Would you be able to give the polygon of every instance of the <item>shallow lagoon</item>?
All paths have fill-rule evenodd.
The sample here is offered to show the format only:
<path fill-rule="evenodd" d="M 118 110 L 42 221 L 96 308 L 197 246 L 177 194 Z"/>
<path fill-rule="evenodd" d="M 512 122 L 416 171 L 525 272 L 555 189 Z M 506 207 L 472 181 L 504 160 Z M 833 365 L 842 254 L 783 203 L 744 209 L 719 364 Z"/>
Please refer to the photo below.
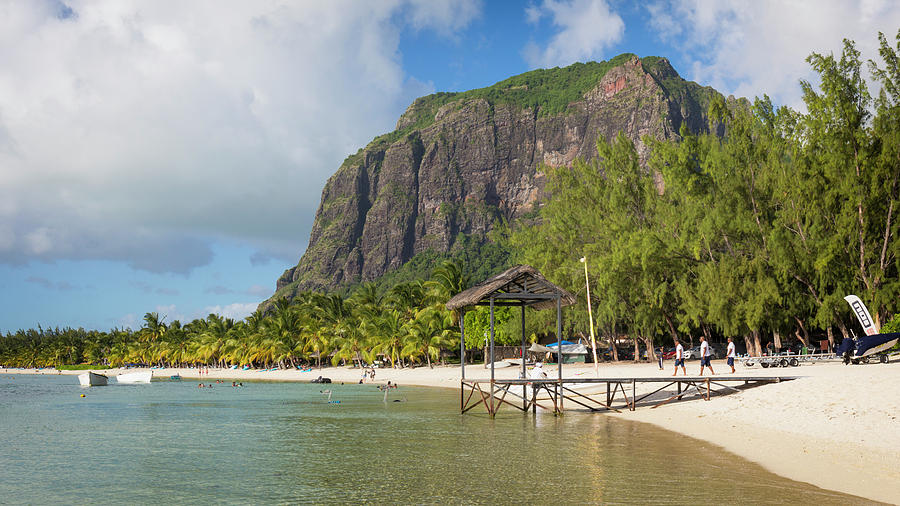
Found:
<path fill-rule="evenodd" d="M 389 392 L 388 403 L 373 385 L 322 385 L 254 382 L 235 389 L 228 383 L 200 389 L 194 381 L 162 381 L 149 384 L 81 388 L 74 376 L 0 375 L 0 502 L 7 503 L 295 503 L 619 503 L 646 504 L 725 503 L 844 504 L 869 502 L 782 478 L 709 444 L 641 424 L 596 414 L 528 415 L 507 410 L 493 420 L 482 414 L 458 415 L 458 390 L 403 387 Z M 331 402 L 319 391 L 332 389 Z"/>

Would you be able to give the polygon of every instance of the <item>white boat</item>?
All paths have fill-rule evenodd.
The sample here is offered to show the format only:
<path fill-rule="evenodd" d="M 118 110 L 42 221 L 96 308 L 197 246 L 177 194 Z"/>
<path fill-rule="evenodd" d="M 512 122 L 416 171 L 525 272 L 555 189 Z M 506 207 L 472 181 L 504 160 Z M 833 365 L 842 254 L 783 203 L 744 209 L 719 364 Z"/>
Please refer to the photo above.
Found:
<path fill-rule="evenodd" d="M 135 372 L 120 374 L 116 376 L 117 382 L 120 383 L 150 383 L 152 378 L 152 371 L 138 371 L 140 372 Z"/>
<path fill-rule="evenodd" d="M 79 375 L 78 378 L 81 386 L 100 386 L 107 385 L 108 377 L 104 375 L 89 371 Z"/>

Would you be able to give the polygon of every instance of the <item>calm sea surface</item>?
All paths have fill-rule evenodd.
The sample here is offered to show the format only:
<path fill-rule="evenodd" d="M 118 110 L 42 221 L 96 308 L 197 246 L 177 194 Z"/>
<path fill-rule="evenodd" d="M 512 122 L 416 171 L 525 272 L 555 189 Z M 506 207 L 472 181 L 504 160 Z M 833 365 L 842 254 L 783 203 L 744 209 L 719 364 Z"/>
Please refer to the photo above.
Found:
<path fill-rule="evenodd" d="M 849 504 L 863 500 L 780 478 L 751 463 L 700 442 L 634 422 L 587 414 L 526 416 L 510 411 L 492 420 L 481 414 L 458 415 L 458 391 L 405 387 L 390 392 L 387 404 L 382 393 L 370 385 L 320 385 L 285 383 L 245 383 L 242 389 L 223 384 L 199 390 L 196 381 L 163 381 L 144 384 L 81 388 L 75 376 L 30 376 L 0 375 L 0 503 L 184 504 L 261 503 L 584 503 Z M 333 390 L 331 404 L 320 392 L 324 387 Z"/>

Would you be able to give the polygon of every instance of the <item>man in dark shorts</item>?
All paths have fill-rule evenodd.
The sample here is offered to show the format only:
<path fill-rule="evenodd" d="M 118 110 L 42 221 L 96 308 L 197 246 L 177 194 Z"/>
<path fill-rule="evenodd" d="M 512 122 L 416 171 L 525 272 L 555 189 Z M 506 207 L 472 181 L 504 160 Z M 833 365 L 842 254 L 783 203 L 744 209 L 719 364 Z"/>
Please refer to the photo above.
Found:
<path fill-rule="evenodd" d="M 711 374 L 715 374 L 713 369 L 711 365 L 711 354 L 709 344 L 706 340 L 705 337 L 701 337 L 700 354 L 700 375 L 702 376 L 704 371 L 704 367 L 708 367 L 711 373 Z"/>
<path fill-rule="evenodd" d="M 734 362 L 736 356 L 735 343 L 734 345 L 733 340 L 730 336 L 728 339 L 727 351 L 726 355 L 727 359 L 727 364 L 731 369 L 732 374 L 735 373 Z"/>
<path fill-rule="evenodd" d="M 675 361 L 675 371 L 673 376 L 677 376 L 677 372 L 679 365 L 682 369 L 683 373 L 686 377 L 686 370 L 684 364 L 684 352 L 683 347 L 679 340 L 676 339 L 675 342 L 676 346 Z"/>

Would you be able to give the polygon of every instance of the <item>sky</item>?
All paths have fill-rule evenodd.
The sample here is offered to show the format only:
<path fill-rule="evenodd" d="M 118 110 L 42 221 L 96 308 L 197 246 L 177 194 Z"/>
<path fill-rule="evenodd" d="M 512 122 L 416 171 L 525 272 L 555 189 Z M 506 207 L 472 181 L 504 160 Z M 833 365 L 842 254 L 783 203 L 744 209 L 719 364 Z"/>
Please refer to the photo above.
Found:
<path fill-rule="evenodd" d="M 624 52 L 668 57 L 681 76 L 737 97 L 770 96 L 775 103 L 802 109 L 799 80 L 816 81 L 805 59 L 811 52 L 840 54 L 843 37 L 854 40 L 864 59 L 877 59 L 877 32 L 882 31 L 892 43 L 900 25 L 900 3 L 889 0 L 746 1 L 742 0 L 539 0 L 527 1 L 431 0 L 286 1 L 274 0 L 0 0 L 0 334 L 36 327 L 139 328 L 145 313 L 156 311 L 167 321 L 188 321 L 214 313 L 240 320 L 274 292 L 276 279 L 298 261 L 306 247 L 323 186 L 345 157 L 391 129 L 414 98 L 439 91 L 462 91 L 486 86 L 529 70 L 611 58 Z"/>

